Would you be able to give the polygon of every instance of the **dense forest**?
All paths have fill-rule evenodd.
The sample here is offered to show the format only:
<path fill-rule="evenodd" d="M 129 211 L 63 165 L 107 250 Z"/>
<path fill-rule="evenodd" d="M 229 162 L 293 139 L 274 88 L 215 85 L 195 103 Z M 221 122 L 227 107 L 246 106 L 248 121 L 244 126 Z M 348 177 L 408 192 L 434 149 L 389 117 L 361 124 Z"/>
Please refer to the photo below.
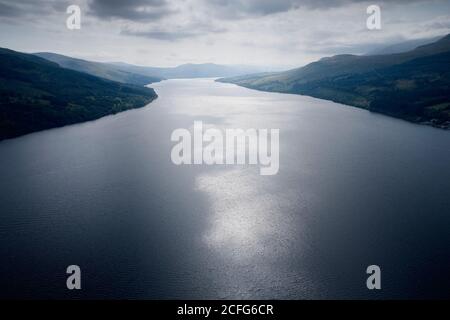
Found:
<path fill-rule="evenodd" d="M 156 98 L 157 96 L 153 89 L 141 86 L 116 82 L 61 67 L 57 64 L 36 56 L 0 48 L 0 139 L 10 138 L 36 131 L 95 119 L 126 110 L 144 106 Z"/>

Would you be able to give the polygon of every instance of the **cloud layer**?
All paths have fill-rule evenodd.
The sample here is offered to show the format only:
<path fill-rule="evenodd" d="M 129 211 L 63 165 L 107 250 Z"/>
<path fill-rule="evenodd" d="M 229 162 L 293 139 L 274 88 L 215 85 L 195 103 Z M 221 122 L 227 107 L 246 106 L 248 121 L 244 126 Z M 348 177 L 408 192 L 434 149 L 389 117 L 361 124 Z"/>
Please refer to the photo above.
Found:
<path fill-rule="evenodd" d="M 415 38 L 430 37 L 450 32 L 450 2 L 436 0 L 378 1 L 382 11 L 382 30 L 372 31 L 366 29 L 365 24 L 367 16 L 366 7 L 374 1 L 325 0 L 156 0 L 24 0 L 0 0 L 0 38 L 2 45 L 25 51 L 55 51 L 65 54 L 104 61 L 116 60 L 149 65 L 172 65 L 189 62 L 205 62 L 289 66 L 298 66 L 327 55 L 346 53 L 364 53 L 376 47 Z M 82 29 L 77 32 L 65 29 L 66 9 L 69 4 L 78 4 L 82 11 Z"/>

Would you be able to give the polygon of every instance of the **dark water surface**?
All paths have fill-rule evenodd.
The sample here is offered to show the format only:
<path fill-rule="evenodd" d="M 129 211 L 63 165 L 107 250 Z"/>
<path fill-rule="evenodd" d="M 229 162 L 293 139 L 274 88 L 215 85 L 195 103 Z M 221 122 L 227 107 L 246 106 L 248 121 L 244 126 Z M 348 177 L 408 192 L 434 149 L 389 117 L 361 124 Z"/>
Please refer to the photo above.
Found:
<path fill-rule="evenodd" d="M 172 80 L 153 85 L 160 97 L 148 106 L 91 122 L 41 132 L 0 142 L 0 296 L 7 297 L 72 298 L 289 298 L 393 298 L 450 297 L 450 132 L 418 125 L 322 100 L 300 96 L 258 92 L 206 79 L 194 80 Z M 195 120 L 221 128 L 280 128 L 280 171 L 276 176 L 260 176 L 258 166 L 175 166 L 170 159 L 172 131 L 177 128 L 190 128 Z M 366 289 L 366 266 L 378 264 L 382 271 L 382 291 L 375 292 Z M 73 263 L 82 268 L 82 291 L 66 290 L 66 267 Z"/>

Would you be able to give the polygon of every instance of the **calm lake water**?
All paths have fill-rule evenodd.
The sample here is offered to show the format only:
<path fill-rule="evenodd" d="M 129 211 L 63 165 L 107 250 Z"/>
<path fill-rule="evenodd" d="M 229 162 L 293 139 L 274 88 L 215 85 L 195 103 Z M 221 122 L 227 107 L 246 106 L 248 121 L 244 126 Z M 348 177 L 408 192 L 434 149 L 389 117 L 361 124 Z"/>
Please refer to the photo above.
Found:
<path fill-rule="evenodd" d="M 224 298 L 228 299 L 391 298 L 450 297 L 450 132 L 407 122 L 322 100 L 302 96 L 259 92 L 207 79 L 166 81 L 153 85 L 160 97 L 148 106 L 90 122 L 54 129 L 0 142 L 0 297 L 73 298 Z M 191 128 L 195 119 L 218 128 L 280 128 L 280 170 L 276 176 L 260 176 L 258 166 L 175 166 L 170 159 L 172 131 L 177 128 Z M 366 267 L 372 264 L 380 265 L 382 273 L 382 291 L 373 292 L 366 289 Z M 78 264 L 82 271 L 82 291 L 66 290 L 66 266 Z"/>

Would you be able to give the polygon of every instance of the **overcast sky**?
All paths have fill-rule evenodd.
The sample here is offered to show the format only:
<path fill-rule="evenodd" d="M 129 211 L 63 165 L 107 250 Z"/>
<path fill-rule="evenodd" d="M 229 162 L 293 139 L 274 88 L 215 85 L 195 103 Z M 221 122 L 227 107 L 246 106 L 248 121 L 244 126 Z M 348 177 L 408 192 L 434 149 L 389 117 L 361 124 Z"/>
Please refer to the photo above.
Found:
<path fill-rule="evenodd" d="M 283 68 L 300 66 L 325 56 L 343 53 L 364 53 L 383 43 L 389 44 L 411 39 L 442 35 L 450 32 L 450 1 L 416 0 L 398 1 L 296 0 L 71 0 L 0 0 L 0 46 L 26 52 L 49 51 L 97 61 L 121 61 L 140 65 L 157 66 L 172 66 L 184 63 L 202 63 L 207 62 L 227 64 L 269 65 Z M 371 4 L 378 4 L 381 8 L 382 30 L 367 30 L 366 25 L 366 7 Z M 66 7 L 72 4 L 80 5 L 81 11 L 81 30 L 69 30 L 66 26 Z"/>

